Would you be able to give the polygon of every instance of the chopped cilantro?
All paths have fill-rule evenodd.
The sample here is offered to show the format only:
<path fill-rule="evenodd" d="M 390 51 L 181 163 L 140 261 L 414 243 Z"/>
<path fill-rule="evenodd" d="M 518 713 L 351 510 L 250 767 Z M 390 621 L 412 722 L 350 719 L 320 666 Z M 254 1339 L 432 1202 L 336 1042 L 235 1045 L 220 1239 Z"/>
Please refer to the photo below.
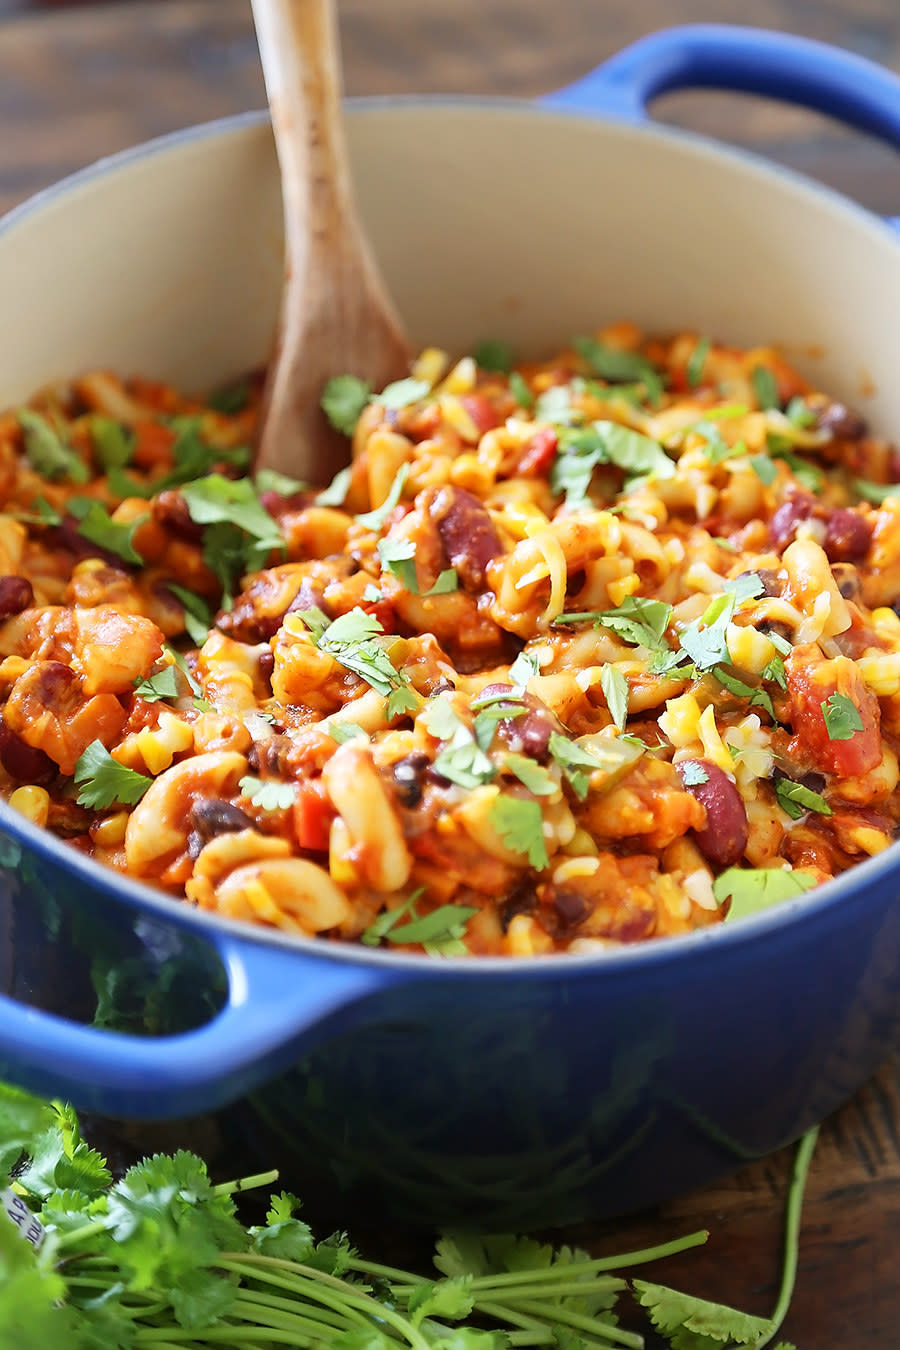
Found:
<path fill-rule="evenodd" d="M 239 789 L 251 804 L 264 811 L 271 812 L 290 809 L 297 797 L 297 783 L 271 779 L 262 779 L 250 775 L 246 775 L 239 780 Z"/>
<path fill-rule="evenodd" d="M 732 867 L 725 870 L 713 883 L 713 894 L 720 906 L 730 899 L 730 906 L 726 917 L 728 921 L 749 916 L 754 913 L 802 894 L 815 885 L 815 879 L 808 873 L 779 867 L 767 868 L 748 868 Z"/>
<path fill-rule="evenodd" d="M 700 762 L 696 760 L 686 760 L 679 763 L 679 771 L 683 785 L 687 787 L 701 785 L 709 781 L 709 774 Z"/>
<path fill-rule="evenodd" d="M 48 419 L 31 409 L 23 408 L 18 411 L 18 421 L 23 430 L 25 455 L 34 471 L 50 482 L 65 480 L 79 484 L 87 483 L 91 475 L 88 468 L 75 450 L 70 447 Z"/>
<path fill-rule="evenodd" d="M 348 374 L 331 377 L 326 384 L 320 399 L 320 404 L 330 423 L 335 429 L 347 436 L 352 436 L 361 413 L 369 401 L 372 391 L 370 385 L 358 377 Z"/>
<path fill-rule="evenodd" d="M 603 767 L 603 761 L 573 740 L 554 731 L 549 738 L 548 747 L 551 755 L 560 768 L 579 799 L 584 800 L 588 793 L 590 775 L 594 770 Z"/>
<path fill-rule="evenodd" d="M 381 505 L 366 513 L 358 514 L 355 518 L 357 523 L 373 530 L 380 530 L 391 513 L 400 501 L 404 485 L 411 469 L 408 463 L 403 463 L 397 471 L 386 499 Z"/>
<path fill-rule="evenodd" d="M 329 507 L 338 507 L 344 503 L 351 480 L 352 466 L 347 466 L 337 472 L 329 485 L 318 493 L 315 498 L 315 505 Z"/>
<path fill-rule="evenodd" d="M 397 944 L 421 944 L 434 955 L 454 954 L 457 949 L 456 945 L 464 934 L 467 922 L 478 912 L 476 907 L 452 905 L 443 905 L 423 916 L 416 915 L 413 905 L 414 897 L 406 904 L 394 910 L 383 911 L 361 935 L 361 942 L 374 947 L 385 941 Z"/>
<path fill-rule="evenodd" d="M 261 503 L 251 481 L 246 478 L 232 480 L 216 473 L 182 485 L 181 491 L 192 520 L 205 527 L 203 539 L 203 559 L 223 585 L 223 605 L 229 607 L 233 588 L 240 575 L 263 566 L 271 552 L 284 549 L 284 538 L 277 523 Z"/>
<path fill-rule="evenodd" d="M 811 409 L 802 396 L 795 394 L 790 400 L 785 410 L 785 415 L 794 426 L 801 428 L 810 428 L 815 426 L 817 421 L 817 413 Z"/>
<path fill-rule="evenodd" d="M 857 495 L 867 501 L 876 505 L 880 505 L 889 497 L 900 497 L 900 483 L 880 484 L 860 478 L 853 478 L 852 483 L 852 488 Z"/>
<path fill-rule="evenodd" d="M 541 667 L 535 654 L 523 650 L 517 656 L 509 669 L 509 678 L 511 683 L 518 688 L 524 688 L 532 677 L 540 674 Z"/>
<path fill-rule="evenodd" d="M 415 711 L 419 705 L 419 698 L 409 686 L 408 678 L 394 666 L 381 640 L 384 634 L 383 627 L 376 617 L 357 607 L 340 616 L 330 623 L 319 609 L 313 607 L 297 613 L 300 620 L 309 631 L 315 645 L 333 658 L 346 669 L 356 674 L 388 699 L 388 713 L 391 718 L 408 711 Z"/>
<path fill-rule="evenodd" d="M 516 776 L 530 792 L 537 796 L 550 796 L 558 790 L 559 785 L 547 769 L 529 757 L 521 754 L 510 752 L 503 757 L 503 766 Z"/>
<path fill-rule="evenodd" d="M 821 493 L 825 482 L 825 477 L 823 472 L 819 467 L 792 450 L 773 442 L 770 436 L 769 441 L 769 451 L 772 457 L 784 461 L 800 484 L 808 490 L 816 494 Z"/>
<path fill-rule="evenodd" d="M 431 391 L 431 386 L 429 382 L 408 377 L 389 384 L 378 394 L 374 397 L 373 401 L 380 403 L 387 409 L 397 411 L 418 402 L 428 396 Z"/>
<path fill-rule="evenodd" d="M 484 370 L 501 373 L 509 373 L 513 364 L 513 352 L 509 344 L 503 341 L 492 339 L 481 341 L 474 349 L 472 355 L 477 365 Z"/>
<path fill-rule="evenodd" d="M 833 741 L 838 740 L 849 740 L 856 732 L 864 730 L 864 723 L 857 708 L 848 696 L 840 692 L 836 692 L 820 704 L 829 739 Z"/>
<path fill-rule="evenodd" d="M 757 706 L 763 708 L 774 722 L 776 719 L 771 697 L 765 690 L 746 684 L 721 666 L 715 666 L 713 670 L 714 676 L 721 685 L 737 696 L 747 699 L 750 706 Z"/>
<path fill-rule="evenodd" d="M 764 584 L 757 573 L 745 573 L 726 583 L 723 593 L 715 598 L 700 617 L 684 627 L 679 634 L 680 645 L 697 668 L 703 671 L 731 663 L 726 638 L 727 629 L 733 618 L 735 609 L 746 601 L 755 598 L 764 592 Z"/>
<path fill-rule="evenodd" d="M 264 492 L 273 492 L 284 497 L 291 497 L 308 488 L 308 484 L 285 475 L 276 470 L 264 467 L 256 471 L 253 481 L 254 487 L 258 495 Z"/>
<path fill-rule="evenodd" d="M 436 773 L 463 788 L 471 789 L 491 782 L 497 773 L 497 769 L 487 754 L 482 750 L 473 737 L 468 740 L 451 744 L 436 756 L 433 766 Z"/>
<path fill-rule="evenodd" d="M 135 533 L 149 518 L 149 513 L 143 513 L 128 524 L 123 524 L 113 520 L 104 506 L 95 500 L 81 519 L 78 528 L 78 534 L 108 552 L 112 552 L 131 565 L 141 566 L 144 560 L 141 554 L 135 549 L 133 541 Z"/>
<path fill-rule="evenodd" d="M 589 374 L 612 383 L 635 381 L 645 384 L 647 401 L 655 405 L 659 400 L 663 386 L 663 379 L 659 371 L 639 352 L 610 346 L 591 336 L 573 338 L 572 346 L 587 367 Z"/>
<path fill-rule="evenodd" d="M 512 371 L 509 376 L 509 389 L 519 407 L 530 409 L 534 407 L 535 399 L 524 377 L 519 371 Z"/>
<path fill-rule="evenodd" d="M 626 490 L 645 477 L 668 478 L 676 474 L 675 464 L 658 442 L 619 423 L 599 419 L 584 428 L 561 431 L 559 448 L 550 476 L 552 490 L 558 494 L 565 493 L 567 505 L 573 508 L 585 501 L 594 469 L 600 465 L 611 464 L 626 471 Z"/>
<path fill-rule="evenodd" d="M 339 744 L 354 739 L 362 738 L 368 740 L 370 736 L 361 726 L 353 722 L 331 718 L 321 724 L 321 729 Z"/>
<path fill-rule="evenodd" d="M 623 730 L 627 719 L 629 692 L 629 685 L 625 675 L 613 665 L 607 664 L 601 668 L 600 681 L 602 691 L 606 700 L 608 709 L 615 725 L 619 730 Z"/>
<path fill-rule="evenodd" d="M 103 810 L 115 804 L 134 805 L 140 800 L 153 782 L 152 778 L 129 769 L 116 761 L 98 738 L 86 747 L 76 763 L 73 776 L 74 781 L 80 788 L 77 797 L 78 804 L 92 810 Z"/>
<path fill-rule="evenodd" d="M 240 379 L 212 391 L 206 398 L 207 407 L 224 415 L 233 415 L 242 411 L 248 406 L 251 392 L 250 382 L 246 379 Z"/>
<path fill-rule="evenodd" d="M 104 471 L 114 467 L 121 468 L 130 462 L 133 453 L 135 440 L 133 432 L 114 419 L 95 413 L 90 416 L 89 423 L 91 438 L 95 455 Z"/>
<path fill-rule="evenodd" d="M 666 650 L 665 632 L 671 619 L 672 607 L 664 602 L 633 595 L 627 597 L 620 606 L 610 610 L 562 614 L 553 622 L 560 624 L 592 621 L 595 627 L 606 627 L 628 642 L 654 650 Z"/>
<path fill-rule="evenodd" d="M 750 466 L 764 485 L 769 486 L 774 482 L 777 476 L 777 467 L 770 456 L 765 453 L 757 453 L 749 458 Z"/>
<path fill-rule="evenodd" d="M 783 690 L 787 690 L 787 682 L 785 666 L 783 659 L 780 655 L 776 655 L 768 662 L 760 673 L 762 679 L 771 681 L 779 685 Z"/>
<path fill-rule="evenodd" d="M 134 685 L 136 693 L 146 701 L 151 702 L 177 698 L 180 692 L 178 683 L 177 668 L 174 664 L 165 667 L 154 675 L 136 681 Z"/>
<path fill-rule="evenodd" d="M 491 747 L 498 722 L 519 718 L 526 713 L 527 709 L 522 703 L 504 699 L 483 707 L 474 718 L 473 731 L 476 741 L 481 748 L 486 751 Z"/>
<path fill-rule="evenodd" d="M 791 819 L 797 820 L 808 810 L 827 816 L 833 815 L 832 810 L 823 797 L 802 784 L 785 777 L 776 779 L 774 784 L 776 799 Z"/>
<path fill-rule="evenodd" d="M 456 569 L 452 567 L 441 571 L 434 583 L 424 594 L 427 597 L 455 592 L 459 588 L 458 575 Z"/>
<path fill-rule="evenodd" d="M 202 646 L 208 636 L 213 621 L 209 606 L 202 597 L 172 581 L 166 581 L 165 586 L 183 604 L 185 627 L 188 634 L 196 646 Z"/>
<path fill-rule="evenodd" d="M 709 337 L 701 337 L 695 346 L 687 363 L 686 374 L 688 385 L 693 389 L 701 384 L 703 373 L 703 368 L 711 345 Z"/>
<path fill-rule="evenodd" d="M 488 813 L 490 821 L 504 845 L 512 851 L 526 855 L 531 866 L 538 870 L 545 868 L 550 865 L 543 834 L 543 816 L 541 806 L 537 801 L 513 797 L 501 793 L 492 803 Z"/>
<path fill-rule="evenodd" d="M 414 540 L 384 538 L 379 541 L 378 553 L 382 569 L 391 572 L 411 594 L 419 594 L 415 562 L 416 545 Z"/>
<path fill-rule="evenodd" d="M 767 366 L 756 366 L 751 373 L 751 382 L 758 405 L 762 410 L 780 407 L 780 402 L 777 381 L 774 374 Z"/>
<path fill-rule="evenodd" d="M 554 425 L 568 425 L 583 420 L 580 410 L 574 408 L 572 401 L 574 390 L 572 386 L 568 385 L 553 385 L 539 395 L 534 406 L 534 416 L 536 421 L 550 423 Z"/>

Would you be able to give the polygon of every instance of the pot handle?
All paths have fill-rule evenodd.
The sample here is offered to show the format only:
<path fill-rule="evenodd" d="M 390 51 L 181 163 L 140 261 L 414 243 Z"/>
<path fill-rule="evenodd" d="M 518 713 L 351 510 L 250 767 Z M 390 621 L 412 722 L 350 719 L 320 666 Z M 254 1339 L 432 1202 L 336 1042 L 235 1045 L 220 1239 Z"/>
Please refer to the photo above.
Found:
<path fill-rule="evenodd" d="M 225 969 L 229 988 L 225 1005 L 207 1024 L 183 1033 L 158 1037 L 141 1036 L 87 1026 L 0 995 L 0 1075 L 37 1094 L 67 1098 L 79 1109 L 113 1116 L 147 1120 L 180 1118 L 213 1110 L 242 1096 L 294 1061 L 300 1049 L 313 1043 L 308 1033 L 331 1015 L 398 981 L 397 973 L 372 965 L 308 955 L 300 949 L 286 950 L 229 935 L 212 938 Z"/>
<path fill-rule="evenodd" d="M 882 139 L 900 150 L 900 75 L 843 49 L 804 37 L 737 25 L 697 24 L 664 29 L 641 38 L 574 83 L 539 100 L 543 107 L 572 112 L 602 115 L 624 121 L 639 122 L 647 119 L 647 103 L 656 96 L 679 88 L 704 87 L 754 93 L 811 108 Z"/>

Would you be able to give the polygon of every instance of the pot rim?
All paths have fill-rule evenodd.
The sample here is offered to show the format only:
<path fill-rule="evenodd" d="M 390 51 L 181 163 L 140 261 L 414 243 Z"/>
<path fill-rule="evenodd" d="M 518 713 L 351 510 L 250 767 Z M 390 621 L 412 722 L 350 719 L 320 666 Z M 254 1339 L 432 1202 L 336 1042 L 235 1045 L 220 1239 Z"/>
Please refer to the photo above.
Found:
<path fill-rule="evenodd" d="M 491 957 L 437 961 L 430 957 L 291 933 L 203 911 L 150 884 L 117 872 L 69 847 L 63 840 L 29 822 L 0 799 L 0 834 L 76 874 L 84 881 L 134 909 L 194 933 L 218 949 L 228 938 L 343 963 L 371 965 L 409 975 L 428 972 L 428 978 L 522 977 L 623 971 L 691 960 L 708 947 L 732 949 L 769 941 L 777 934 L 831 914 L 850 901 L 854 890 L 889 884 L 891 874 L 900 871 L 900 841 L 822 885 L 735 922 L 588 953 L 560 953 L 553 956 Z M 900 248 L 900 233 L 893 224 L 835 189 L 744 148 L 724 143 L 691 130 L 649 120 L 634 122 L 542 106 L 540 101 L 484 95 L 412 94 L 348 98 L 343 101 L 350 115 L 432 109 L 502 112 L 573 121 L 638 139 L 652 138 L 702 156 L 726 162 L 820 202 L 825 209 L 849 216 L 855 225 Z M 209 138 L 224 137 L 264 127 L 270 122 L 267 109 L 253 109 L 174 130 L 107 155 L 39 190 L 0 217 L 0 243 L 42 211 L 97 180 L 151 157 Z"/>

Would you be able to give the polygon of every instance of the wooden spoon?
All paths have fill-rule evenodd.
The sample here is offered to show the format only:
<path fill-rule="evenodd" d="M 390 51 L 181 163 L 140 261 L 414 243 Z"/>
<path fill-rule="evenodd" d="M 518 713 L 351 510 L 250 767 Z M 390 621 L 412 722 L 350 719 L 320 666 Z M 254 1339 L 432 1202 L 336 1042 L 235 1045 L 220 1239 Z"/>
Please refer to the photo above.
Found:
<path fill-rule="evenodd" d="M 350 460 L 350 441 L 332 429 L 319 405 L 327 379 L 347 372 L 368 381 L 374 390 L 409 373 L 410 353 L 399 322 L 358 219 L 342 124 L 337 24 L 332 0 L 252 0 L 252 8 L 280 166 L 285 224 L 286 273 L 276 349 L 267 376 L 255 463 L 311 483 L 326 483 Z"/>

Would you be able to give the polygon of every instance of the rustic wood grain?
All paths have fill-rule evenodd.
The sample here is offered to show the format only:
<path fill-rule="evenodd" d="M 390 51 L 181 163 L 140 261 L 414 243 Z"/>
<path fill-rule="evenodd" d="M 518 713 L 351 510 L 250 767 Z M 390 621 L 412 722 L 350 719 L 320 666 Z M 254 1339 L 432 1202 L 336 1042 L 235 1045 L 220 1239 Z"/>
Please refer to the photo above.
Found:
<path fill-rule="evenodd" d="M 136 3 L 23 9 L 0 22 L 0 210 L 102 156 L 179 127 L 265 104 L 248 0 L 140 0 Z M 338 0 L 347 92 L 353 95 L 441 92 L 533 97 L 572 81 L 635 38 L 676 22 L 746 22 L 833 42 L 900 71 L 900 9 L 895 0 L 741 0 L 681 0 L 677 8 L 658 0 L 426 0 Z M 797 1292 L 784 1334 L 803 1350 L 851 1350 L 900 1346 L 900 1283 L 896 1274 L 900 1224 L 900 1062 L 895 1058 L 823 1128 L 808 1185 Z M 778 1276 L 782 1210 L 793 1152 L 785 1150 L 725 1182 L 614 1226 L 571 1235 L 596 1250 L 653 1241 L 703 1225 L 711 1230 L 708 1246 L 671 1261 L 656 1277 L 764 1314 L 772 1308 Z M 672 123 L 734 142 L 831 184 L 876 211 L 900 215 L 900 174 L 894 152 L 807 112 L 741 96 L 681 93 L 660 100 L 654 112 Z M 173 1146 L 156 1132 L 153 1147 Z"/>

